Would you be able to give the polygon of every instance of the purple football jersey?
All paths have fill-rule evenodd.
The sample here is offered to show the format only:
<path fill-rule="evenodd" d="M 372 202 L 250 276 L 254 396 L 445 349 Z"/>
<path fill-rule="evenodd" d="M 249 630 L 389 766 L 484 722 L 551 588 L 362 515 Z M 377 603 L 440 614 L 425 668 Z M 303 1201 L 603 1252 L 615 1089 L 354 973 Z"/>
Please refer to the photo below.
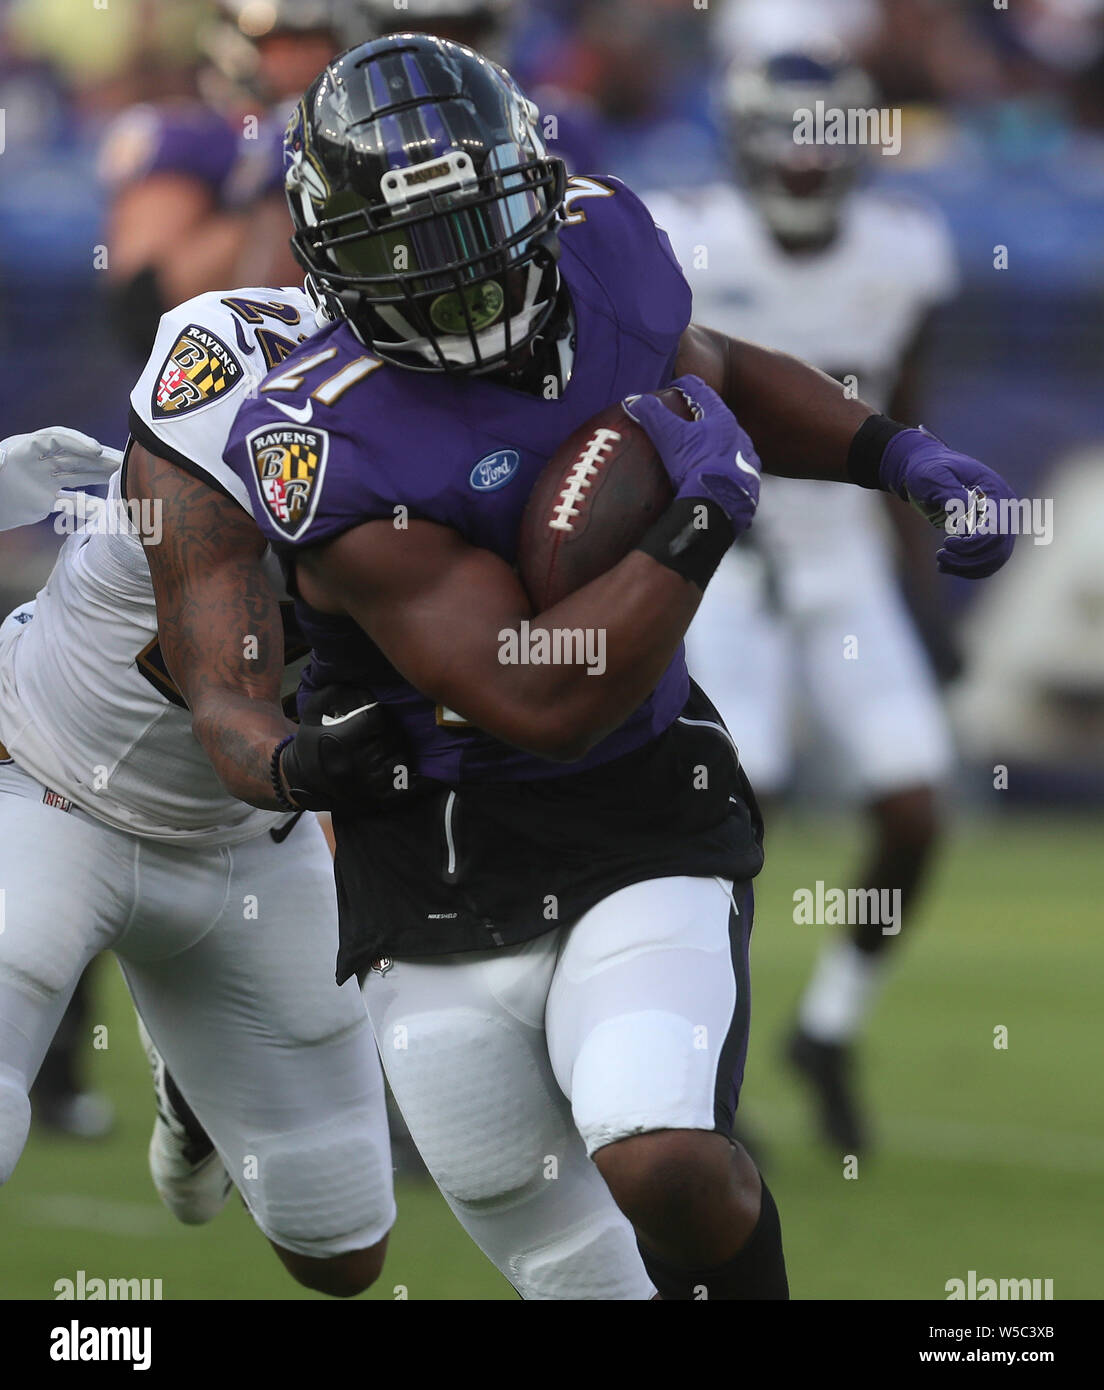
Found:
<path fill-rule="evenodd" d="M 453 528 L 469 542 L 514 563 L 520 520 L 533 485 L 557 446 L 598 411 L 632 393 L 656 391 L 670 380 L 679 341 L 690 320 L 691 295 L 667 239 L 640 201 L 615 178 L 575 178 L 569 183 L 559 265 L 575 314 L 576 352 L 571 378 L 556 399 L 516 392 L 489 378 L 408 372 L 373 358 L 344 323 L 334 323 L 307 340 L 269 375 L 257 397 L 242 404 L 224 457 L 246 484 L 260 529 L 292 568 L 297 548 L 316 545 L 368 520 L 425 519 Z M 681 649 L 640 709 L 577 763 L 552 762 L 509 746 L 436 707 L 397 672 L 353 620 L 316 611 L 299 601 L 298 620 L 313 650 L 300 698 L 332 683 L 365 687 L 393 710 L 412 744 L 418 772 L 443 781 L 522 780 L 562 776 L 623 756 L 662 732 L 684 708 L 690 686 Z"/>

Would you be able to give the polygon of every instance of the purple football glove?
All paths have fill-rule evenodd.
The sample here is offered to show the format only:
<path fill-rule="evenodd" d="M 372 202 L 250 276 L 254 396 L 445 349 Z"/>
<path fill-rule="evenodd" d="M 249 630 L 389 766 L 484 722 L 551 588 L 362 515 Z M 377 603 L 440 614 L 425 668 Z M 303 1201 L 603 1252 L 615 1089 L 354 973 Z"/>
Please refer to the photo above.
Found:
<path fill-rule="evenodd" d="M 936 556 L 939 571 L 969 578 L 990 576 L 1006 562 L 1013 551 L 1014 535 L 1001 532 L 1000 501 L 1016 501 L 1016 495 L 999 475 L 974 458 L 953 451 L 938 438 L 920 429 L 907 429 L 895 435 L 886 447 L 879 469 L 882 486 L 913 505 L 934 525 L 945 528 L 949 537 Z"/>
<path fill-rule="evenodd" d="M 720 397 L 698 376 L 686 375 L 670 383 L 684 395 L 696 418 L 688 421 L 677 416 L 655 395 L 630 396 L 623 404 L 626 412 L 644 428 L 656 448 L 679 498 L 711 499 L 726 512 L 736 537 L 750 526 L 759 500 L 761 465 L 750 438 Z"/>

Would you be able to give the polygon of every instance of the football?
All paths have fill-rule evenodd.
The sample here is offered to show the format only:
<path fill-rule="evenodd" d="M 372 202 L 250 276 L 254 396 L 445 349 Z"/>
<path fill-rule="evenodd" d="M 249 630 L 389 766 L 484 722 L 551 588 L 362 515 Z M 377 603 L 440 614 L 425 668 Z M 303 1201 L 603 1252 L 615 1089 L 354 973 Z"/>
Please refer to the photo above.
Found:
<path fill-rule="evenodd" d="M 541 613 L 618 563 L 633 548 L 671 502 L 673 494 L 668 475 L 647 433 L 617 402 L 595 415 L 557 448 L 534 485 L 520 527 L 517 569 L 536 612 Z M 688 420 L 692 415 L 683 395 L 672 387 L 657 393 L 667 407 Z"/>

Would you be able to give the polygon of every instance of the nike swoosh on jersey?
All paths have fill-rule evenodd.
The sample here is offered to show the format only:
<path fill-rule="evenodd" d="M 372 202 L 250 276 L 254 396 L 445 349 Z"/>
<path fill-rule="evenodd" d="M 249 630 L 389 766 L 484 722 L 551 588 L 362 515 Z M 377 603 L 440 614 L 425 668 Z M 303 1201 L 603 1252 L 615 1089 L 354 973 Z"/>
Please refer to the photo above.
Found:
<path fill-rule="evenodd" d="M 299 408 L 293 407 L 271 399 L 270 404 L 283 412 L 299 424 L 306 424 L 312 419 L 313 411 L 313 402 L 309 400 L 305 407 Z"/>
<path fill-rule="evenodd" d="M 738 451 L 735 457 L 735 463 L 739 468 L 755 477 L 759 477 L 759 471 L 742 458 L 742 452 Z"/>
<path fill-rule="evenodd" d="M 378 702 L 372 702 L 363 706 L 340 715 L 334 715 L 322 714 L 321 725 L 327 727 L 341 724 L 375 707 Z"/>

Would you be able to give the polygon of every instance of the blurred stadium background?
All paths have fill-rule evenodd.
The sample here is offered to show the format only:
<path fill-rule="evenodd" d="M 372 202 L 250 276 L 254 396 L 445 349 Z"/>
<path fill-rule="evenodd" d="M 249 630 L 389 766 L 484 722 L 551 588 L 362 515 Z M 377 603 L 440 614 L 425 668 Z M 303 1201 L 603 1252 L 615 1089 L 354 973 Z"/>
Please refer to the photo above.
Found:
<path fill-rule="evenodd" d="M 1089 1220 L 1104 1172 L 1104 1101 L 1098 1081 L 1104 774 L 1104 145 L 1104 0 L 1018 0 L 1005 11 L 981 0 L 631 0 L 536 0 L 514 6 L 509 64 L 525 86 L 567 92 L 588 111 L 589 173 L 615 173 L 640 190 L 699 183 L 725 170 L 710 103 L 717 73 L 731 59 L 795 37 L 842 36 L 878 78 L 885 105 L 904 108 L 904 149 L 872 171 L 883 184 L 920 193 L 940 206 L 952 226 L 964 281 L 960 296 L 940 312 L 925 369 L 924 423 L 1003 472 L 1020 494 L 1055 499 L 1053 544 L 1021 543 L 1011 566 L 985 585 L 940 581 L 947 695 L 959 745 L 952 832 L 922 917 L 875 1018 L 866 1073 L 880 1143 L 856 1182 L 819 1150 L 801 1097 L 776 1058 L 778 1038 L 825 929 L 792 923 L 793 887 L 836 876 L 857 841 L 847 816 L 801 797 L 769 836 L 754 946 L 755 1022 L 743 1109 L 782 1209 L 795 1296 L 827 1298 L 940 1298 L 947 1280 L 967 1273 L 1054 1278 L 1056 1298 L 1100 1297 L 1104 1278 Z M 111 334 L 96 250 L 103 242 L 107 195 L 97 172 L 98 149 L 111 118 L 135 102 L 193 90 L 207 5 L 197 0 L 114 0 L 106 10 L 65 0 L 0 0 L 0 80 L 5 133 L 0 161 L 0 436 L 65 423 L 121 447 L 136 360 Z M 144 1164 L 153 1100 L 117 969 L 104 960 L 91 1021 L 108 1025 L 109 1047 L 87 1053 L 88 1083 L 115 1103 L 117 1127 L 97 1143 L 36 1134 L 0 1203 L 0 1298 L 45 1298 L 75 1270 L 162 1279 L 165 1298 L 307 1297 L 284 1275 L 239 1207 L 201 1231 L 178 1228 L 157 1203 Z M 398 1225 L 384 1281 L 368 1297 L 512 1297 L 426 1183 L 402 1179 Z M 0 613 L 33 594 L 46 578 L 58 539 L 46 526 L 0 537 Z M 1008 1051 L 993 1049 L 993 1028 L 1009 1028 Z M 994 789 L 994 765 L 1010 767 L 1007 789 Z M 1008 247 L 1008 269 L 994 269 L 996 247 Z"/>

